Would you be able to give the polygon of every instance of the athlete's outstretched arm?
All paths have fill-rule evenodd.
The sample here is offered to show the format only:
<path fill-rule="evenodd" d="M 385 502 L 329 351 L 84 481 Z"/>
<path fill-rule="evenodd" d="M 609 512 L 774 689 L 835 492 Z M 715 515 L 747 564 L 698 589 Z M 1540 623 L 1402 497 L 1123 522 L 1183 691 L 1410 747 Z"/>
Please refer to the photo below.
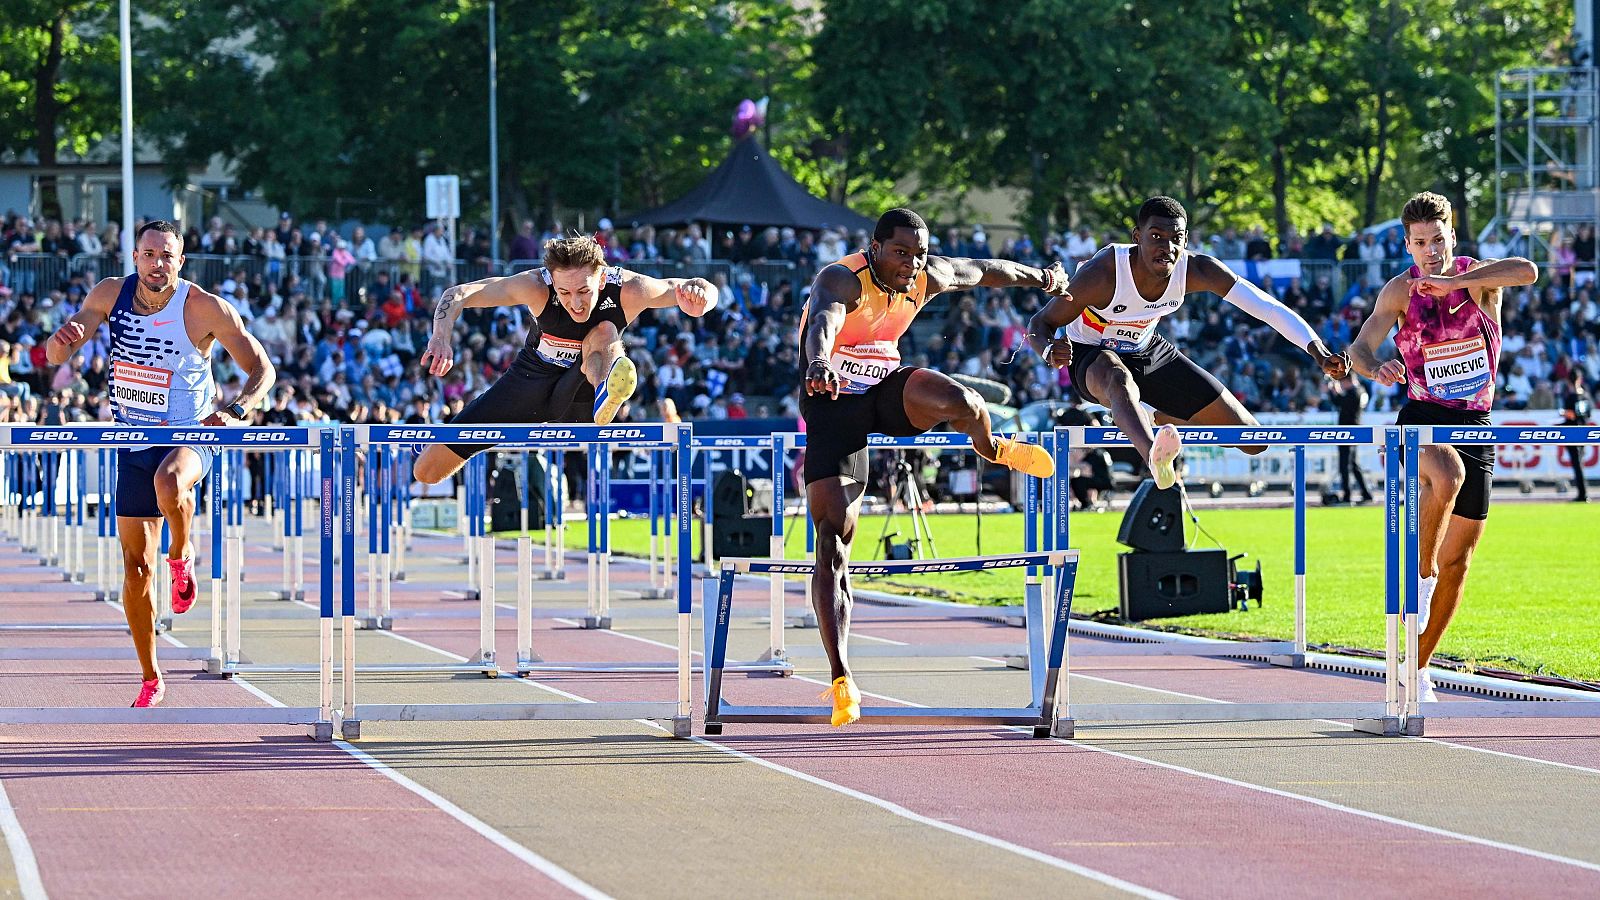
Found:
<path fill-rule="evenodd" d="M 718 289 L 705 278 L 659 278 L 625 270 L 622 288 L 622 302 L 627 321 L 632 323 L 644 310 L 677 307 L 691 317 L 702 317 L 717 305 Z"/>
<path fill-rule="evenodd" d="M 1068 292 L 1068 277 L 1059 262 L 1043 269 L 1007 260 L 930 256 L 927 261 L 928 295 L 951 291 L 965 290 L 975 287 L 1024 287 L 1041 289 L 1056 297 Z"/>
<path fill-rule="evenodd" d="M 229 404 L 236 403 L 248 410 L 257 407 L 266 397 L 275 382 L 276 374 L 275 368 L 262 345 L 245 327 L 235 306 L 213 295 L 193 288 L 190 298 L 199 301 L 195 307 L 201 314 L 203 327 L 221 344 L 235 364 L 245 373 L 245 382 L 238 396 L 227 400 Z M 235 424 L 219 413 L 214 413 L 203 420 L 203 424 L 216 425 Z"/>
<path fill-rule="evenodd" d="M 98 282 L 90 291 L 82 307 L 59 328 L 46 342 L 46 359 L 52 365 L 59 365 L 67 361 L 98 328 L 105 322 L 113 308 L 123 283 L 124 279 L 119 277 L 107 277 Z"/>
<path fill-rule="evenodd" d="M 463 309 L 526 305 L 537 315 L 542 312 L 549 295 L 548 287 L 535 269 L 509 276 L 495 276 L 452 286 L 443 292 L 435 307 L 433 328 L 429 342 L 419 360 L 421 367 L 435 376 L 444 376 L 453 366 L 453 329 Z"/>
<path fill-rule="evenodd" d="M 830 265 L 823 268 L 815 278 L 805 312 L 805 322 L 801 339 L 806 361 L 804 387 L 807 395 L 824 394 L 837 398 L 843 380 L 831 364 L 830 353 L 846 317 L 860 303 L 860 283 L 853 273 L 838 265 Z"/>
<path fill-rule="evenodd" d="M 1404 363 L 1397 359 L 1379 363 L 1376 351 L 1398 322 L 1409 304 L 1410 294 L 1406 277 L 1401 275 L 1393 278 L 1380 290 L 1374 310 L 1364 323 L 1348 348 L 1353 368 L 1359 374 L 1388 387 L 1406 380 Z"/>
<path fill-rule="evenodd" d="M 1350 366 L 1349 358 L 1344 354 L 1334 355 L 1323 343 L 1308 323 L 1297 313 L 1257 286 L 1238 276 L 1214 257 L 1204 254 L 1191 254 L 1187 287 L 1212 292 L 1270 326 L 1282 336 L 1311 355 L 1328 377 L 1337 379 L 1347 376 Z"/>
<path fill-rule="evenodd" d="M 1466 272 L 1455 275 L 1424 276 L 1410 280 L 1409 287 L 1417 292 L 1438 297 L 1444 297 L 1454 290 L 1465 289 L 1473 292 L 1476 298 L 1505 287 L 1528 285 L 1537 281 L 1538 271 L 1535 264 L 1525 258 L 1510 257 L 1501 259 L 1479 261 Z"/>
<path fill-rule="evenodd" d="M 1054 297 L 1030 319 L 1027 336 L 1028 345 L 1049 365 L 1056 368 L 1068 366 L 1072 361 L 1072 346 L 1070 341 L 1056 337 L 1059 329 L 1077 319 L 1089 308 L 1102 308 L 1109 302 L 1115 288 L 1114 259 L 1111 252 L 1102 251 L 1079 267 L 1071 287 L 1071 291 Z"/>

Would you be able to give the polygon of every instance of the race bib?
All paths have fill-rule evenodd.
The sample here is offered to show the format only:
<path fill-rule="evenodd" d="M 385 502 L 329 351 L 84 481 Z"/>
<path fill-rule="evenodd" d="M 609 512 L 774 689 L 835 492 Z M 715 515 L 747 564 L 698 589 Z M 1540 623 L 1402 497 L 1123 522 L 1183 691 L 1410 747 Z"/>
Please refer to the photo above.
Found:
<path fill-rule="evenodd" d="M 835 348 L 829 362 L 842 376 L 841 393 L 860 394 L 879 383 L 901 366 L 897 342 L 880 341 Z"/>
<path fill-rule="evenodd" d="M 1149 334 L 1153 331 L 1157 319 L 1138 322 L 1107 323 L 1100 333 L 1099 347 L 1120 353 L 1128 353 L 1140 350 Z"/>
<path fill-rule="evenodd" d="M 582 341 L 565 339 L 542 333 L 536 349 L 537 355 L 546 362 L 565 368 L 569 368 L 577 363 L 581 357 Z"/>
<path fill-rule="evenodd" d="M 173 373 L 169 370 L 140 365 L 124 361 L 113 361 L 111 372 L 111 380 L 114 398 L 124 410 L 164 417 L 169 409 Z"/>
<path fill-rule="evenodd" d="M 1485 340 L 1481 335 L 1469 338 L 1442 342 L 1422 346 L 1426 389 L 1435 397 L 1454 400 L 1475 396 L 1490 383 L 1491 369 Z"/>

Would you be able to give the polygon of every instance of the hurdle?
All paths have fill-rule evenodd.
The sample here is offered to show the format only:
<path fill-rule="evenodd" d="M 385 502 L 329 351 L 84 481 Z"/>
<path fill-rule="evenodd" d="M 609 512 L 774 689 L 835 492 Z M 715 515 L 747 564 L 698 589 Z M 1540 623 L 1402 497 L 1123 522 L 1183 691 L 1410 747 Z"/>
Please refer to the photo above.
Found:
<path fill-rule="evenodd" d="M 1029 595 L 1049 590 L 1037 576 L 1036 567 L 1030 567 L 1024 581 L 1024 601 L 1021 605 L 975 606 L 900 604 L 885 598 L 861 596 L 851 618 L 858 621 L 921 618 L 985 620 L 1026 625 L 1028 604 L 1042 601 Z M 850 649 L 853 656 L 868 657 L 959 656 L 1002 657 L 1016 668 L 1026 668 L 1032 655 L 1027 643 L 954 643 L 912 646 L 864 645 Z M 787 662 L 794 658 L 814 658 L 822 656 L 821 646 L 786 646 L 785 624 L 814 627 L 814 615 L 809 607 L 792 612 L 786 608 L 782 576 L 772 575 L 769 613 L 773 622 L 768 649 L 760 658 Z M 780 473 L 788 452 L 806 447 L 805 433 L 783 433 L 753 440 L 769 443 L 774 455 L 774 513 L 770 552 L 772 560 L 786 560 L 785 524 L 779 512 L 786 503 Z M 960 433 L 929 432 L 921 435 L 900 437 L 873 434 L 868 437 L 869 449 L 915 449 L 929 451 L 970 451 L 970 438 Z M 1034 511 L 1041 487 L 1039 479 L 1025 478 L 1029 509 Z M 1049 433 L 1004 435 L 1040 443 L 1050 450 L 1053 436 Z M 1041 547 L 1030 530 L 1025 537 L 1025 552 L 1038 552 Z M 811 551 L 811 522 L 807 517 L 807 551 Z M 1064 541 L 1047 549 L 1068 550 Z M 1043 480 L 1050 483 L 1062 477 L 1058 460 L 1057 477 Z M 726 441 L 739 439 L 717 438 L 708 440 Z"/>
<path fill-rule="evenodd" d="M 1063 664 L 1078 558 L 1076 550 L 1004 556 L 848 563 L 851 574 L 876 574 L 972 571 L 1047 565 L 1056 571 L 1054 601 L 1048 611 L 1035 591 L 1026 604 L 1029 639 L 1031 701 L 1022 707 L 908 707 L 862 706 L 860 724 L 1010 725 L 1030 727 L 1036 739 L 1054 734 L 1065 671 Z M 705 579 L 704 632 L 707 667 L 704 726 L 706 735 L 721 735 L 725 723 L 769 723 L 830 724 L 832 708 L 821 706 L 760 706 L 728 704 L 721 695 L 735 577 L 739 574 L 813 574 L 815 561 L 782 561 L 747 558 L 722 559 L 719 577 Z M 937 655 L 925 649 L 920 655 Z"/>
<path fill-rule="evenodd" d="M 1072 656 L 1129 655 L 1242 657 L 1263 659 L 1279 666 L 1303 667 L 1306 649 L 1305 476 L 1305 445 L 1366 445 L 1378 440 L 1375 428 L 1358 426 L 1273 426 L 1229 427 L 1180 427 L 1186 446 L 1243 446 L 1272 444 L 1294 448 L 1295 516 L 1295 632 L 1293 640 L 1236 645 L 1225 642 L 1210 644 L 1155 642 L 1070 648 L 1062 665 L 1069 674 Z M 1070 680 L 1064 680 L 1061 698 L 1065 711 L 1056 722 L 1057 736 L 1072 736 L 1077 721 L 1132 723 L 1199 721 L 1355 720 L 1355 729 L 1392 736 L 1403 732 L 1403 711 L 1395 696 L 1396 678 L 1388 678 L 1385 701 L 1329 701 L 1208 704 L 1176 703 L 1072 703 Z M 1116 427 L 1073 427 L 1055 429 L 1055 450 L 1059 465 L 1073 446 L 1128 446 L 1127 436 Z M 1045 531 L 1053 546 L 1065 546 L 1071 535 L 1062 483 L 1053 490 L 1054 528 Z M 1073 622 L 1071 632 L 1091 637 L 1107 637 L 1103 632 Z"/>
<path fill-rule="evenodd" d="M 1469 701 L 1438 700 L 1425 702 L 1418 700 L 1419 554 L 1419 532 L 1416 509 L 1420 489 L 1417 463 L 1421 446 L 1446 444 L 1483 445 L 1518 444 L 1600 445 L 1600 426 L 1410 426 L 1387 429 L 1386 494 L 1392 497 L 1403 488 L 1407 506 L 1403 530 L 1393 514 L 1386 517 L 1387 558 L 1400 566 L 1399 573 L 1390 568 L 1389 613 L 1386 622 L 1386 681 L 1391 698 L 1399 701 L 1405 735 L 1423 736 L 1428 718 L 1600 718 L 1600 699 L 1477 700 Z M 1403 646 L 1404 696 L 1393 698 L 1397 647 Z M 1403 615 L 1395 615 L 1402 593 L 1394 588 L 1396 578 L 1404 576 Z"/>
<path fill-rule="evenodd" d="M 342 582 L 342 611 L 347 627 L 342 664 L 345 692 L 340 719 L 342 732 L 349 738 L 359 737 L 361 721 L 497 721 L 539 719 L 562 720 L 618 720 L 651 719 L 671 722 L 673 735 L 688 736 L 690 724 L 690 625 L 692 580 L 689 570 L 680 564 L 677 588 L 678 661 L 670 670 L 677 674 L 675 700 L 584 703 L 450 704 L 356 704 L 355 689 L 362 667 L 356 662 L 353 632 L 355 617 L 354 566 L 346 562 Z M 680 560 L 687 558 L 690 522 L 689 427 L 685 425 L 641 424 L 624 426 L 563 425 L 559 426 L 494 425 L 486 426 L 346 426 L 340 431 L 341 478 L 346 486 L 346 511 L 353 511 L 355 453 L 358 446 L 405 443 L 478 443 L 549 449 L 606 443 L 674 450 L 677 456 L 676 487 L 679 498 L 676 529 Z M 533 662 L 531 591 L 519 591 L 517 615 L 518 670 L 539 671 L 540 664 Z M 494 664 L 494 609 L 491 586 L 486 598 L 490 614 L 481 618 L 484 663 Z M 495 565 L 492 535 L 481 535 L 483 567 L 492 586 Z M 342 537 L 347 562 L 354 559 L 354 514 L 347 516 Z"/>
<path fill-rule="evenodd" d="M 321 662 L 319 669 L 319 706 L 260 708 L 200 707 L 163 707 L 144 709 L 117 707 L 0 707 L 0 724 L 129 724 L 152 725 L 197 724 L 264 724 L 308 726 L 310 736 L 321 741 L 333 738 L 336 711 L 332 702 L 333 665 L 331 567 L 324 567 L 326 587 L 323 594 L 320 636 Z M 187 445 L 230 447 L 312 446 L 313 429 L 269 429 L 236 427 L 153 427 L 97 424 L 44 427 L 0 425 L 0 449 L 26 453 L 94 448 L 104 450 L 131 447 Z M 332 480 L 333 432 L 323 429 L 317 447 L 324 464 L 324 533 L 323 552 L 332 555 Z M 35 657 L 31 658 L 114 659 L 132 658 L 132 648 L 103 648 L 108 654 L 99 656 L 100 648 L 78 648 L 97 652 L 93 655 L 74 653 L 61 657 Z M 102 468 L 102 507 L 104 503 L 109 465 Z M 173 648 L 210 655 L 212 648 Z M 162 647 L 161 658 L 173 658 Z M 126 624 L 115 628 L 126 633 Z"/>
<path fill-rule="evenodd" d="M 80 466 L 74 478 L 73 458 L 85 453 L 81 448 L 51 447 L 35 442 L 28 451 L 10 452 L 6 469 L 16 472 L 9 485 L 22 492 L 13 498 L 15 508 L 33 507 L 42 511 L 35 521 L 40 523 L 30 550 L 39 554 L 39 565 L 51 565 L 51 553 L 56 553 L 63 580 L 70 584 L 82 581 L 73 574 L 74 541 L 69 518 L 85 505 L 86 481 Z M 52 647 L 8 645 L 0 648 L 0 660 L 134 660 L 138 656 L 132 647 Z M 66 622 L 0 623 L 0 633 L 21 633 L 62 635 L 129 634 L 129 630 L 118 609 L 118 621 L 102 623 Z M 113 531 L 114 512 L 104 508 L 111 493 L 109 468 L 104 466 L 98 471 L 102 530 Z M 202 648 L 182 648 L 159 644 L 156 650 L 161 661 L 208 659 L 208 652 Z M 95 591 L 95 601 L 114 605 L 119 592 L 105 589 Z M 160 615 L 162 608 L 158 596 L 157 631 L 163 631 Z M 55 506 L 66 512 L 59 518 L 50 512 Z M 116 566 L 111 566 L 111 577 L 116 577 Z"/>

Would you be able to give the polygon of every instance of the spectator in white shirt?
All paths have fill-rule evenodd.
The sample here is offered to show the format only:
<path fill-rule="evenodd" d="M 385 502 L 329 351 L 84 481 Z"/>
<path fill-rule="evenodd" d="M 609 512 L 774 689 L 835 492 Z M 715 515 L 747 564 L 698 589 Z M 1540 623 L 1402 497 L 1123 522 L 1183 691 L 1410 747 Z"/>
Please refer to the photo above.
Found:
<path fill-rule="evenodd" d="M 1068 236 L 1065 245 L 1065 251 L 1067 259 L 1065 266 L 1069 273 L 1075 273 L 1078 266 L 1093 256 L 1099 248 L 1088 226 L 1081 226 L 1076 233 Z"/>
<path fill-rule="evenodd" d="M 1487 259 L 1500 259 L 1509 256 L 1509 248 L 1498 229 L 1495 229 L 1479 246 L 1478 258 Z"/>

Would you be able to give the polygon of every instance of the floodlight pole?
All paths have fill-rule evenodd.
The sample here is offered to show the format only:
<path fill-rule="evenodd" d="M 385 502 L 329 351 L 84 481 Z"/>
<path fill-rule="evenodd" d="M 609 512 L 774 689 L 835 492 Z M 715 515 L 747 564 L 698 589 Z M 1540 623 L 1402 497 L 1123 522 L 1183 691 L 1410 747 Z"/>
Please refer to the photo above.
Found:
<path fill-rule="evenodd" d="M 490 0 L 488 7 L 488 37 L 489 98 L 491 225 L 491 259 L 498 263 L 500 256 L 498 165 L 497 89 L 496 6 L 495 0 Z"/>
<path fill-rule="evenodd" d="M 131 0 L 120 0 L 120 53 L 122 132 L 121 136 L 122 206 L 122 232 L 120 236 L 124 273 L 132 273 L 134 269 L 134 249 L 133 134 L 131 54 Z"/>

